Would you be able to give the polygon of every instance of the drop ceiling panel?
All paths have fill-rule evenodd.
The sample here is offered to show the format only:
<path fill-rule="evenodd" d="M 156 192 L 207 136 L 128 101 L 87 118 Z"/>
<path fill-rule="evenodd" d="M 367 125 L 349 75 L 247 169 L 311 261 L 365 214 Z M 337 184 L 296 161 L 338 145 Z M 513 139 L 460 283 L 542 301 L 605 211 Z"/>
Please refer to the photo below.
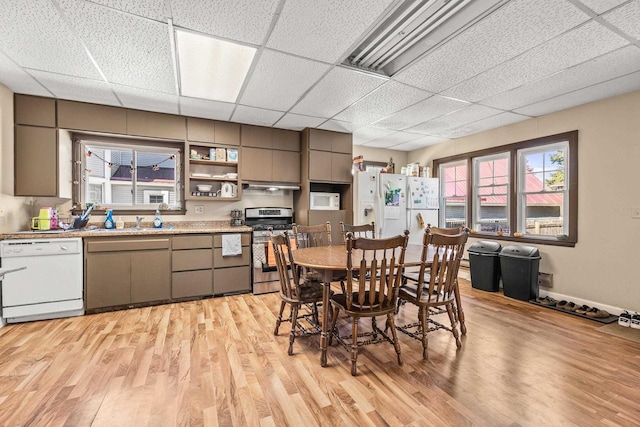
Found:
<path fill-rule="evenodd" d="M 397 80 L 438 93 L 490 68 L 518 55 L 588 20 L 589 16 L 567 1 L 549 0 L 516 0 L 508 3 L 492 14 L 418 61 L 404 72 L 397 76 Z"/>
<path fill-rule="evenodd" d="M 500 114 L 465 125 L 461 127 L 452 129 L 447 132 L 452 138 L 456 138 L 469 135 L 491 129 L 515 123 L 529 119 L 531 117 L 509 112 L 505 112 Z"/>
<path fill-rule="evenodd" d="M 171 17 L 170 11 L 165 0 L 138 0 L 134 1 L 118 0 L 87 0 L 93 3 L 100 4 L 112 8 L 128 12 L 129 13 L 163 22 L 167 22 L 167 18 Z"/>
<path fill-rule="evenodd" d="M 413 127 L 407 130 L 414 132 L 418 132 L 433 135 L 441 135 L 441 131 L 457 127 L 461 125 L 469 123 L 488 117 L 502 113 L 502 111 L 480 105 L 472 105 Z"/>
<path fill-rule="evenodd" d="M 250 106 L 238 105 L 231 119 L 231 121 L 262 126 L 271 126 L 283 116 L 283 112 L 252 107 Z"/>
<path fill-rule="evenodd" d="M 363 127 L 356 130 L 353 134 L 353 141 L 355 145 L 361 145 L 369 141 L 372 141 L 393 134 L 394 132 L 393 130 L 378 128 L 368 126 L 370 127 Z"/>
<path fill-rule="evenodd" d="M 261 55 L 254 71 L 250 76 L 249 82 L 241 99 L 243 105 L 274 109 L 285 111 L 290 109 L 300 98 L 328 69 L 329 65 L 269 50 L 264 50 Z"/>
<path fill-rule="evenodd" d="M 394 150 L 407 151 L 411 151 L 423 148 L 428 146 L 437 144 L 449 140 L 445 138 L 436 137 L 432 136 L 423 136 L 423 137 L 409 142 L 400 144 L 393 147 Z"/>
<path fill-rule="evenodd" d="M 209 100 L 185 97 L 180 97 L 180 110 L 182 115 L 195 117 L 228 121 L 235 107 L 235 104 Z"/>
<path fill-rule="evenodd" d="M 429 120 L 452 112 L 465 107 L 470 103 L 435 95 L 427 99 L 383 119 L 375 123 L 375 126 L 397 130 L 403 130 Z"/>
<path fill-rule="evenodd" d="M 499 65 L 444 92 L 444 95 L 477 102 L 547 76 L 627 45 L 628 41 L 602 25 L 593 20 L 583 25 L 532 49 L 516 58 Z"/>
<path fill-rule="evenodd" d="M 555 74 L 488 99 L 482 102 L 482 104 L 501 109 L 510 110 L 539 102 L 549 98 L 590 86 L 640 70 L 640 48 L 632 45 L 623 48 Z"/>
<path fill-rule="evenodd" d="M 332 63 L 343 60 L 351 46 L 361 38 L 363 34 L 379 17 L 384 10 L 391 4 L 394 0 L 379 0 L 373 2 L 369 0 L 324 0 L 311 3 L 303 1 L 290 1 L 286 2 L 274 29 L 267 43 L 268 47 L 310 58 Z"/>
<path fill-rule="evenodd" d="M 364 145 L 368 147 L 385 148 L 389 148 L 412 141 L 416 140 L 424 136 L 420 134 L 411 133 L 407 132 L 396 132 L 382 138 L 365 143 Z"/>
<path fill-rule="evenodd" d="M 175 95 L 149 91 L 128 86 L 113 84 L 112 86 L 125 107 L 133 109 L 175 114 L 179 114 L 178 103 L 178 97 Z"/>
<path fill-rule="evenodd" d="M 601 14 L 627 1 L 628 0 L 580 0 L 580 2 L 598 14 Z"/>
<path fill-rule="evenodd" d="M 167 25 L 161 24 L 157 22 L 116 11 L 112 9 L 90 3 L 79 2 L 72 0 L 58 0 L 60 5 L 68 16 L 78 34 L 82 37 L 109 82 L 167 93 L 175 94 L 175 84 Z"/>
<path fill-rule="evenodd" d="M 27 73 L 1 52 L 0 53 L 0 82 L 9 88 L 12 92 L 17 93 L 29 94 L 47 97 L 51 97 L 54 95 L 49 92 Z"/>
<path fill-rule="evenodd" d="M 331 117 L 360 99 L 379 86 L 386 82 L 386 79 L 369 74 L 351 70 L 341 67 L 335 67 L 291 110 L 292 112 L 323 117 Z"/>
<path fill-rule="evenodd" d="M 278 0 L 216 0 L 215 2 L 202 0 L 197 1 L 191 0 L 170 0 L 175 26 L 191 29 L 219 37 L 257 45 L 261 45 L 266 37 L 279 2 Z"/>
<path fill-rule="evenodd" d="M 433 94 L 393 81 L 389 81 L 333 118 L 340 120 L 368 124 L 392 114 L 431 96 Z"/>
<path fill-rule="evenodd" d="M 636 72 L 628 75 L 605 82 L 550 99 L 525 107 L 515 110 L 515 112 L 526 115 L 534 116 L 538 116 L 587 103 L 615 96 L 640 89 L 640 72 Z"/>
<path fill-rule="evenodd" d="M 640 0 L 634 0 L 623 6 L 608 13 L 602 16 L 604 19 L 640 42 Z"/>
<path fill-rule="evenodd" d="M 81 44 L 50 2 L 46 0 L 0 0 L 0 16 L 2 23 L 0 27 L 0 49 L 21 67 L 29 68 L 87 78 L 100 79 L 100 75 L 83 49 Z"/>
<path fill-rule="evenodd" d="M 329 120 L 318 127 L 321 129 L 334 131 L 341 132 L 351 133 L 362 126 L 354 123 L 337 120 Z"/>
<path fill-rule="evenodd" d="M 121 105 L 114 95 L 109 85 L 103 81 L 86 79 L 41 71 L 31 70 L 31 75 L 58 98 L 63 99 L 110 105 Z"/>
<path fill-rule="evenodd" d="M 315 128 L 327 120 L 324 118 L 314 117 L 310 116 L 288 113 L 283 116 L 275 125 L 276 127 L 281 128 L 295 130 L 301 130 L 307 127 Z"/>

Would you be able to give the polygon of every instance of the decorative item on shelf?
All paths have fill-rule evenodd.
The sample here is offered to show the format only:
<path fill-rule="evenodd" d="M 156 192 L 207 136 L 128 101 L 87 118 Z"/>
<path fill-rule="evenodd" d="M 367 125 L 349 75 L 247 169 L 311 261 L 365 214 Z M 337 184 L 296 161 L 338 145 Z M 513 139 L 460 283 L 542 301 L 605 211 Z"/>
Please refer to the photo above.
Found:
<path fill-rule="evenodd" d="M 353 170 L 356 171 L 363 171 L 365 170 L 364 163 L 364 156 L 362 155 L 358 155 L 360 156 L 355 156 L 353 159 Z"/>
<path fill-rule="evenodd" d="M 238 162 L 238 150 L 235 148 L 227 148 L 226 151 L 226 156 L 227 162 Z"/>
<path fill-rule="evenodd" d="M 215 160 L 219 162 L 226 162 L 227 160 L 227 156 L 226 149 L 224 148 L 216 148 L 215 151 Z"/>
<path fill-rule="evenodd" d="M 200 184 L 196 186 L 198 191 L 201 192 L 210 192 L 212 187 L 213 186 L 209 185 Z"/>
<path fill-rule="evenodd" d="M 230 179 L 236 179 L 238 178 L 238 174 L 236 173 L 228 173 L 223 177 Z"/>
<path fill-rule="evenodd" d="M 242 210 L 238 209 L 232 209 L 230 213 L 231 218 L 230 223 L 231 226 L 241 226 L 243 225 L 242 214 Z"/>
<path fill-rule="evenodd" d="M 518 238 L 523 237 L 523 234 L 518 232 L 517 232 L 513 234 L 513 236 Z"/>
<path fill-rule="evenodd" d="M 391 156 L 390 159 L 387 165 L 386 170 L 387 173 L 394 174 L 395 172 L 395 165 Z"/>

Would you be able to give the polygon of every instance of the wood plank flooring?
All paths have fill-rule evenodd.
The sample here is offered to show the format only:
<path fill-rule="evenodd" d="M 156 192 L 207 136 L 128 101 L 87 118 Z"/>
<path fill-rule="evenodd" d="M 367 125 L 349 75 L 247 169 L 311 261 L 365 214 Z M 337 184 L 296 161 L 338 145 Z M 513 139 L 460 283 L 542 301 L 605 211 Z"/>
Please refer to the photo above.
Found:
<path fill-rule="evenodd" d="M 587 426 L 640 425 L 640 344 L 596 331 L 598 323 L 471 288 L 467 281 L 460 282 L 469 333 L 458 351 L 451 335 L 443 330 L 430 334 L 429 361 L 421 360 L 421 343 L 399 333 L 405 364 L 398 367 L 393 346 L 385 344 L 364 347 L 358 360 L 358 376 L 351 377 L 349 354 L 335 343 L 329 350 L 328 367 L 319 367 L 319 336 L 297 338 L 293 356 L 287 356 L 289 325 L 284 323 L 277 338 L 272 333 L 279 304 L 278 294 L 243 295 L 7 326 L 0 330 L 0 426 L 312 426 L 316 425 L 511 426 L 574 425 Z M 404 306 L 398 320 L 412 320 L 416 314 L 414 307 Z"/>

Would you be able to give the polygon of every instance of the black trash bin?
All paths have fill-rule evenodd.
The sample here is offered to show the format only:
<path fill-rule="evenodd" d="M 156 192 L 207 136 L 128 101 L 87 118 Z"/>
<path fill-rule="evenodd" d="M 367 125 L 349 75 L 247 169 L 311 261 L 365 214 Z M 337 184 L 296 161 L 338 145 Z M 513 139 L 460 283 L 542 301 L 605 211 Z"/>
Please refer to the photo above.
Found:
<path fill-rule="evenodd" d="M 504 295 L 513 298 L 525 301 L 529 301 L 538 297 L 538 284 L 539 264 L 541 257 L 537 248 L 531 246 L 517 245 L 510 245 L 503 248 L 499 255 L 500 261 Z"/>
<path fill-rule="evenodd" d="M 468 252 L 472 287 L 481 290 L 494 292 L 499 290 L 500 272 L 500 267 L 499 254 L 501 247 L 500 243 L 489 241 L 478 241 L 469 246 Z"/>

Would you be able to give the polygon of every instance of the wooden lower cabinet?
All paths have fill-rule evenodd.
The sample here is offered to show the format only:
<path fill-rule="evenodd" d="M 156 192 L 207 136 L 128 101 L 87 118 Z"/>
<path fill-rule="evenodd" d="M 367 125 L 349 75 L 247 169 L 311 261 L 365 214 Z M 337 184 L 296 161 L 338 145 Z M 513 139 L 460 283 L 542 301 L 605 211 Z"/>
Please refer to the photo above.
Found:
<path fill-rule="evenodd" d="M 216 269 L 214 271 L 214 293 L 217 295 L 229 293 L 246 292 L 250 291 L 251 275 L 251 270 L 250 266 L 244 266 L 240 267 L 236 267 Z"/>
<path fill-rule="evenodd" d="M 211 235 L 188 235 L 184 236 L 174 236 L 172 243 L 172 257 L 171 261 L 172 269 L 171 298 L 183 298 L 205 296 L 213 294 L 213 275 L 212 271 L 213 265 L 213 239 Z"/>
<path fill-rule="evenodd" d="M 171 277 L 168 266 L 170 265 L 171 257 L 169 250 L 162 251 L 141 251 L 131 252 L 131 303 L 139 303 L 166 300 L 171 298 Z"/>
<path fill-rule="evenodd" d="M 171 294 L 172 298 L 180 298 L 209 295 L 213 294 L 213 280 L 212 269 L 206 270 L 183 271 L 172 273 L 172 290 Z"/>
<path fill-rule="evenodd" d="M 131 275 L 131 261 L 130 254 L 126 252 L 119 253 L 103 253 L 87 254 L 86 259 L 86 276 L 85 283 L 86 309 L 92 309 L 106 307 L 125 305 L 130 303 Z"/>

